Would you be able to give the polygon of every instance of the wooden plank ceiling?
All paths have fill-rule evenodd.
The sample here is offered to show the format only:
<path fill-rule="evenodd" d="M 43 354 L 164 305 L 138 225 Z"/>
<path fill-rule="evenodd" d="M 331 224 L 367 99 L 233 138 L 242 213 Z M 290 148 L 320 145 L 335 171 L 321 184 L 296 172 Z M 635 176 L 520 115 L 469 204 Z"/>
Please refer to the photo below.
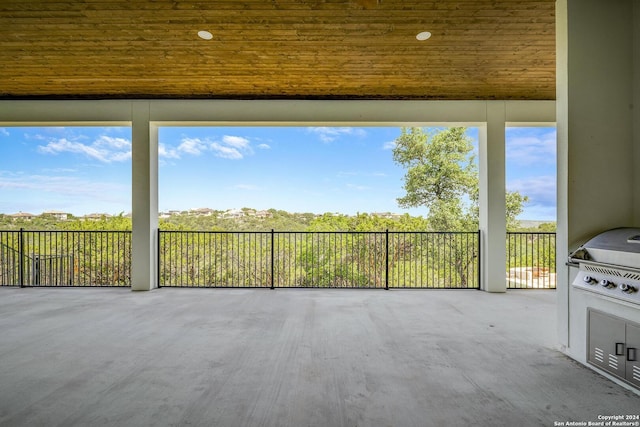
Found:
<path fill-rule="evenodd" d="M 396 99 L 478 100 L 482 99 L 555 100 L 555 0 L 467 0 L 240 0 L 197 1 L 193 0 L 1 0 L 0 5 L 0 99 L 45 98 L 169 98 Z M 424 42 L 416 39 L 417 33 L 431 31 L 432 37 Z M 212 40 L 203 40 L 196 34 L 203 29 L 213 34 Z"/>

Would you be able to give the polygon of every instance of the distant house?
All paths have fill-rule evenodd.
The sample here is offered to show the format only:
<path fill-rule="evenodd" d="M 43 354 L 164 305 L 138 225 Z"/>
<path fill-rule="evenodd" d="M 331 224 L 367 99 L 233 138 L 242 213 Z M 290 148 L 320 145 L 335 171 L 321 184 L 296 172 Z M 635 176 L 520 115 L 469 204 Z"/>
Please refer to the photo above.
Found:
<path fill-rule="evenodd" d="M 231 209 L 226 211 L 225 211 L 222 216 L 223 218 L 230 219 L 235 219 L 242 218 L 245 216 L 245 212 L 243 210 L 239 209 Z"/>
<path fill-rule="evenodd" d="M 166 219 L 176 215 L 181 215 L 184 213 L 178 210 L 168 210 L 170 211 L 159 212 L 159 218 Z"/>
<path fill-rule="evenodd" d="M 8 215 L 14 220 L 25 220 L 29 221 L 35 218 L 37 216 L 36 215 L 29 213 L 21 212 L 19 212 L 14 214 Z"/>
<path fill-rule="evenodd" d="M 263 210 L 255 212 L 255 217 L 263 219 L 272 217 L 272 213 L 267 210 Z"/>
<path fill-rule="evenodd" d="M 90 220 L 95 221 L 103 219 L 110 218 L 112 215 L 105 213 L 93 213 L 85 215 L 80 219 L 86 220 Z"/>
<path fill-rule="evenodd" d="M 375 216 L 387 219 L 398 219 L 402 217 L 402 215 L 397 213 L 385 212 L 381 213 L 373 213 L 372 216 Z"/>
<path fill-rule="evenodd" d="M 189 211 L 190 215 L 203 216 L 211 216 L 215 212 L 213 209 L 207 208 L 194 208 L 196 209 L 192 209 Z"/>
<path fill-rule="evenodd" d="M 68 219 L 71 215 L 71 214 L 64 212 L 60 211 L 53 210 L 49 211 L 43 212 L 41 216 L 46 217 L 51 217 L 63 221 Z"/>

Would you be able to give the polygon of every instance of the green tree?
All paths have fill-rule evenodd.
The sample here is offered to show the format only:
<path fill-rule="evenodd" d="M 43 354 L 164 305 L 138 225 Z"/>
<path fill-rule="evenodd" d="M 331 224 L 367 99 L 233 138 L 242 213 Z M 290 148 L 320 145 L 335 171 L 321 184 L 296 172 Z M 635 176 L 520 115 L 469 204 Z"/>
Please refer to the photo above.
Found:
<path fill-rule="evenodd" d="M 401 134 L 395 141 L 393 152 L 394 161 L 407 170 L 404 179 L 405 195 L 397 199 L 400 206 L 405 208 L 425 206 L 429 211 L 427 216 L 432 230 L 443 231 L 469 231 L 478 229 L 478 200 L 479 188 L 478 173 L 471 138 L 467 136 L 465 127 L 453 127 L 433 132 L 419 127 L 401 128 Z M 517 226 L 516 216 L 521 213 L 528 198 L 517 192 L 506 192 L 506 203 L 507 227 Z"/>
<path fill-rule="evenodd" d="M 463 201 L 464 195 L 473 200 L 477 183 L 477 169 L 475 165 L 471 140 L 466 134 L 466 128 L 458 127 L 450 128 L 436 132 L 430 132 L 418 127 L 402 128 L 400 136 L 396 139 L 393 154 L 394 161 L 407 170 L 404 179 L 405 195 L 397 199 L 400 206 L 404 208 L 425 206 L 429 211 L 427 218 L 433 230 L 450 231 L 477 229 L 473 209 L 464 205 Z"/>
<path fill-rule="evenodd" d="M 518 215 L 522 213 L 524 206 L 528 201 L 528 196 L 522 195 L 516 191 L 511 192 L 506 192 L 506 229 L 511 231 L 512 230 L 517 230 L 519 227 L 519 223 L 516 219 Z"/>

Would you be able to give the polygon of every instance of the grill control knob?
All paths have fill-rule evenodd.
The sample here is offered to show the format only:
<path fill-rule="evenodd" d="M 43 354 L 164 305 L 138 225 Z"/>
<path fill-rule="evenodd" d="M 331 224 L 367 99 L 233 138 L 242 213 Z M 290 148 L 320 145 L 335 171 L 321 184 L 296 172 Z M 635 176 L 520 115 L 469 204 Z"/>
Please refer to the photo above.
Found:
<path fill-rule="evenodd" d="M 633 293 L 637 291 L 637 290 L 634 286 L 626 284 L 621 284 L 620 287 L 621 290 L 626 293 Z"/>
<path fill-rule="evenodd" d="M 615 287 L 615 284 L 612 282 L 606 279 L 602 279 L 600 282 L 600 285 L 606 288 L 611 288 Z"/>
<path fill-rule="evenodd" d="M 592 285 L 597 283 L 596 279 L 592 277 L 587 275 L 588 276 L 584 276 L 583 281 L 587 284 L 588 284 Z"/>

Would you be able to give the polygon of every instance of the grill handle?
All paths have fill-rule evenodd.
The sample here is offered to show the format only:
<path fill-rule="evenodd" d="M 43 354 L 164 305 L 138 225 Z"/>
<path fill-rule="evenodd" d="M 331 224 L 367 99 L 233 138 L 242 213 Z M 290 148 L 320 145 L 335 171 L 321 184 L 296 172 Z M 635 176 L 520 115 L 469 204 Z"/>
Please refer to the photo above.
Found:
<path fill-rule="evenodd" d="M 618 356 L 622 356 L 624 355 L 624 351 L 625 343 L 616 343 L 615 346 L 615 355 Z"/>
<path fill-rule="evenodd" d="M 631 361 L 632 362 L 637 360 L 636 357 L 636 348 L 627 348 L 627 361 Z"/>

